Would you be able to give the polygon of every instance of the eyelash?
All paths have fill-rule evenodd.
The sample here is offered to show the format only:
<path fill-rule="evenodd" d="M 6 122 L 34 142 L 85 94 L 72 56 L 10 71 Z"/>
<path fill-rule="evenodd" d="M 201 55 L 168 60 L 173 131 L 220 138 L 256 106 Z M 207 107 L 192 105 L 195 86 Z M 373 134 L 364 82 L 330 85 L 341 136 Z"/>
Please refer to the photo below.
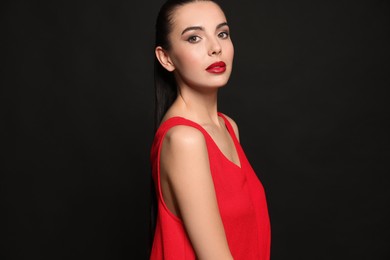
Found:
<path fill-rule="evenodd" d="M 225 31 L 222 32 L 217 35 L 219 36 L 223 39 L 227 39 L 229 36 L 229 32 Z M 225 36 L 220 36 L 223 34 Z"/>
<path fill-rule="evenodd" d="M 190 43 L 195 43 L 199 41 L 200 37 L 195 35 L 191 35 L 193 36 L 188 37 L 187 41 Z"/>
<path fill-rule="evenodd" d="M 201 37 L 196 35 L 192 35 L 188 37 L 187 40 L 190 43 L 195 43 L 200 42 L 198 41 L 202 38 Z M 225 31 L 218 33 L 218 37 L 219 37 L 223 39 L 227 39 L 229 36 L 229 32 Z"/>

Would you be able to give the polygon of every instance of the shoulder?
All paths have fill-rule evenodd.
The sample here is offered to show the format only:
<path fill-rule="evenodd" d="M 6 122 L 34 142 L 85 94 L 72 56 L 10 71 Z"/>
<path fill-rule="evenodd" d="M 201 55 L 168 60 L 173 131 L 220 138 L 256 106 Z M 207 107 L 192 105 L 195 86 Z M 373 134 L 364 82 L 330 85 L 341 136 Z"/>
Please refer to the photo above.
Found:
<path fill-rule="evenodd" d="M 239 131 L 238 126 L 234 120 L 230 117 L 225 114 L 221 113 L 224 117 L 228 120 L 232 127 L 238 140 L 239 140 Z"/>
<path fill-rule="evenodd" d="M 185 177 L 187 178 L 193 175 L 198 175 L 201 173 L 207 174 L 207 170 L 209 169 L 209 162 L 207 144 L 203 133 L 195 127 L 184 125 L 177 125 L 168 130 L 162 144 L 160 161 L 163 173 L 167 174 L 171 180 L 173 179 Z"/>
<path fill-rule="evenodd" d="M 168 130 L 162 144 L 162 151 L 169 159 L 169 161 L 179 159 L 183 160 L 186 157 L 190 159 L 196 154 L 199 156 L 203 154 L 207 156 L 207 144 L 204 136 L 202 132 L 198 129 L 194 127 L 186 125 L 176 125 Z"/>
<path fill-rule="evenodd" d="M 176 125 L 169 129 L 166 134 L 165 139 L 166 142 L 172 145 L 179 146 L 187 146 L 200 145 L 205 144 L 205 139 L 203 134 L 201 131 L 194 127 L 185 125 Z"/>

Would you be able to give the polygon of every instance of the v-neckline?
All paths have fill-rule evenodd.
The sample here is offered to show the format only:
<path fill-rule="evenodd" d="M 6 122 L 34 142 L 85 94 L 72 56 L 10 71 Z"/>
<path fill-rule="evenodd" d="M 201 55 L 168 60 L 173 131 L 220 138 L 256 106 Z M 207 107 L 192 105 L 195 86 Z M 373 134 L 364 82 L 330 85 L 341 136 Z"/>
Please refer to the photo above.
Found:
<path fill-rule="evenodd" d="M 179 116 L 174 116 L 166 120 L 161 124 L 164 124 L 168 121 L 175 118 L 179 119 L 183 119 L 185 120 L 193 123 L 200 127 L 208 136 L 210 138 L 220 154 L 224 157 L 226 161 L 238 168 L 240 171 L 242 168 L 242 163 L 240 155 L 238 151 L 238 148 L 233 135 L 236 133 L 231 133 L 228 126 L 227 127 L 226 121 L 224 117 L 218 113 L 218 117 L 222 119 L 231 139 L 231 140 L 233 143 L 235 151 L 237 155 L 239 165 L 237 164 L 233 161 L 228 158 L 222 151 L 212 137 L 203 126 L 202 126 L 198 123 L 183 117 Z"/>

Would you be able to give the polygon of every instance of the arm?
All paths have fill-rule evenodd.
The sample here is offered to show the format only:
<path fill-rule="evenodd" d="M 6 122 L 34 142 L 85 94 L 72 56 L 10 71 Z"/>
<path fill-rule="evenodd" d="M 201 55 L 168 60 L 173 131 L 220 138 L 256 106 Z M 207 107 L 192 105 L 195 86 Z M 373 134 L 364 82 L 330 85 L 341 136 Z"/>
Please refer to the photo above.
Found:
<path fill-rule="evenodd" d="M 222 221 L 220 215 L 210 169 L 206 144 L 203 134 L 198 130 L 194 128 L 186 126 L 176 126 L 168 131 L 163 142 L 160 160 L 161 186 L 165 203 L 171 211 L 182 219 L 183 223 L 198 259 L 204 260 L 213 259 L 233 259 L 228 246 Z"/>

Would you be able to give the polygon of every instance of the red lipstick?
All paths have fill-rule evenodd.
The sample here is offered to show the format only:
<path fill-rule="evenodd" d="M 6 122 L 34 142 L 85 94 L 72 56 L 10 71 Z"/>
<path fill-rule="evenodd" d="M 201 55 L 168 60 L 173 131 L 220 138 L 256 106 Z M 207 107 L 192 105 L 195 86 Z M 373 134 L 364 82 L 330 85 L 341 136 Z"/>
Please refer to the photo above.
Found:
<path fill-rule="evenodd" d="M 206 70 L 207 71 L 211 73 L 219 74 L 225 72 L 226 70 L 226 64 L 224 62 L 220 61 L 218 62 L 216 62 L 207 67 Z"/>

